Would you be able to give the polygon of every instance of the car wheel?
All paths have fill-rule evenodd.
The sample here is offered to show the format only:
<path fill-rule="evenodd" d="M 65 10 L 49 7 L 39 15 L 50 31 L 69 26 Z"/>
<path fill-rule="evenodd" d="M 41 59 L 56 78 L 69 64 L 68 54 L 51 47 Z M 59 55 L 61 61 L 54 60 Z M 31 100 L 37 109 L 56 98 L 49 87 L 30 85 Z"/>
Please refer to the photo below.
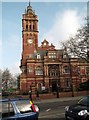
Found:
<path fill-rule="evenodd" d="M 69 120 L 67 117 L 67 115 L 65 115 L 65 120 Z"/>

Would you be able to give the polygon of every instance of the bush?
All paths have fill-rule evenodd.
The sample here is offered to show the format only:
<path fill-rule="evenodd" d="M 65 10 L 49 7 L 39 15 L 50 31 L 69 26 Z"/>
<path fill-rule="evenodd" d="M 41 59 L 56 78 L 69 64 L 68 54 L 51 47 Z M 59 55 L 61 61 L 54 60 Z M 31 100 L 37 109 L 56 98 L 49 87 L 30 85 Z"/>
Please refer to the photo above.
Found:
<path fill-rule="evenodd" d="M 3 91 L 2 92 L 2 96 L 8 96 L 9 94 L 9 92 Z"/>

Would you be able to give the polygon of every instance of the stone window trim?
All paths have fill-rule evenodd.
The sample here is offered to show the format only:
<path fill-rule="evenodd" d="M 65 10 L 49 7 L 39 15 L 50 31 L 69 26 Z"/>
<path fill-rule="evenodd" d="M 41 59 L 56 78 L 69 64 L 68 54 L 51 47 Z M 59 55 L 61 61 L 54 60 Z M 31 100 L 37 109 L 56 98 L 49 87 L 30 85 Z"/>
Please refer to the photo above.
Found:
<path fill-rule="evenodd" d="M 35 71 L 35 75 L 43 75 L 43 71 L 42 67 L 36 67 Z"/>

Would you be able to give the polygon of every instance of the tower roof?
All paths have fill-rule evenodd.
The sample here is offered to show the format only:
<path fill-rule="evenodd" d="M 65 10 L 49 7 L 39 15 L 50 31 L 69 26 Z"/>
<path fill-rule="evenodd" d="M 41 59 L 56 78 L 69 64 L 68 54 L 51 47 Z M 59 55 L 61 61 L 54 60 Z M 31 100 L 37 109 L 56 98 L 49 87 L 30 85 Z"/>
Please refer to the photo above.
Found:
<path fill-rule="evenodd" d="M 27 13 L 34 14 L 36 13 L 34 12 L 30 3 L 30 2 L 29 0 L 29 5 L 27 7 Z"/>

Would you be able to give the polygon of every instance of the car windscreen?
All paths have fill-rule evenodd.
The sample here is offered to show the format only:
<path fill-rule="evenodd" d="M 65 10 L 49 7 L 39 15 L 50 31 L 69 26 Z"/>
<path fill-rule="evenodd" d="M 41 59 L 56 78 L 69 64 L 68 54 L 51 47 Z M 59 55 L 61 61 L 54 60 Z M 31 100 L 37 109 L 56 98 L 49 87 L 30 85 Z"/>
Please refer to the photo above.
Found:
<path fill-rule="evenodd" d="M 78 103 L 78 104 L 86 106 L 89 106 L 89 97 L 85 97 L 81 99 Z"/>
<path fill-rule="evenodd" d="M 19 100 L 21 101 L 16 101 L 16 104 L 20 112 L 21 113 L 25 113 L 33 111 L 31 109 L 30 101 L 28 100 Z"/>

